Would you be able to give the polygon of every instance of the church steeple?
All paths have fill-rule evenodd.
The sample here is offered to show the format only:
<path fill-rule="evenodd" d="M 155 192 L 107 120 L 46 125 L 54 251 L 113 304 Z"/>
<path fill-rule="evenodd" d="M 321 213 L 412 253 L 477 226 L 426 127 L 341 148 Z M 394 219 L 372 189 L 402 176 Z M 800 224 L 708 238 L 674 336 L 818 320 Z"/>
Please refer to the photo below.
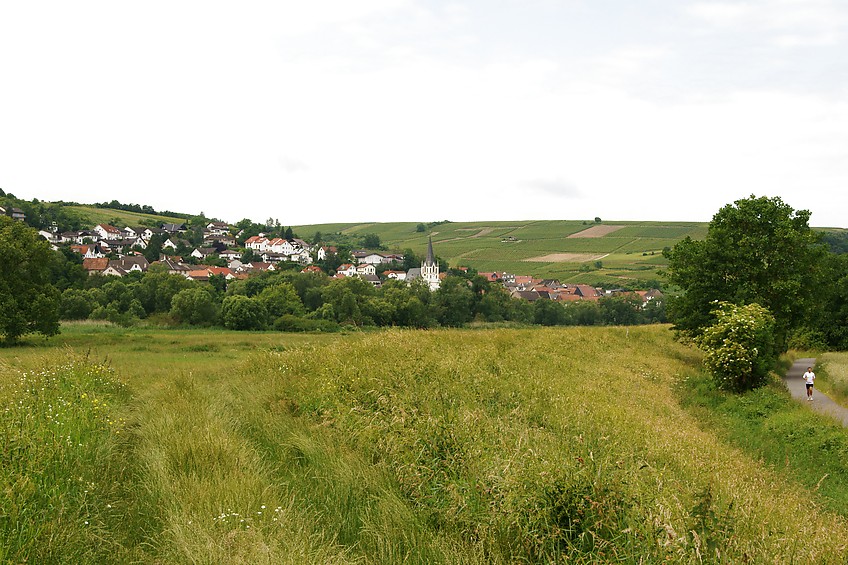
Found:
<path fill-rule="evenodd" d="M 432 236 L 430 236 L 428 240 L 428 246 L 426 259 L 422 262 L 421 271 L 421 276 L 428 284 L 431 290 L 437 290 L 440 286 L 439 266 L 435 259 L 432 244 Z"/>

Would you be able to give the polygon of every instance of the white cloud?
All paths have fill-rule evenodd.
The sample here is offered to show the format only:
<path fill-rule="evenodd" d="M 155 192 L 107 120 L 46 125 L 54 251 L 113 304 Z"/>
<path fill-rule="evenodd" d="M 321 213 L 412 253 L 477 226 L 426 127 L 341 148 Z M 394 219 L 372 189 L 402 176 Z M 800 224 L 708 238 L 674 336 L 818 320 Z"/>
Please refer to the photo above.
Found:
<path fill-rule="evenodd" d="M 623 3 L 613 12 L 590 3 L 540 2 L 504 5 L 406 0 L 324 1 L 320 2 L 172 3 L 6 3 L 0 10 L 0 74 L 11 87 L 0 91 L 0 186 L 21 196 L 94 202 L 117 199 L 190 212 L 202 211 L 228 219 L 278 217 L 285 223 L 371 220 L 604 218 L 706 220 L 723 204 L 752 193 L 784 196 L 795 208 L 810 208 L 823 223 L 838 224 L 848 172 L 848 130 L 842 50 L 846 9 L 833 2 L 759 0 L 667 6 L 635 24 L 612 21 L 633 7 Z M 817 48 L 815 59 L 786 60 L 800 46 Z M 303 196 L 309 205 L 290 206 L 290 195 Z"/>

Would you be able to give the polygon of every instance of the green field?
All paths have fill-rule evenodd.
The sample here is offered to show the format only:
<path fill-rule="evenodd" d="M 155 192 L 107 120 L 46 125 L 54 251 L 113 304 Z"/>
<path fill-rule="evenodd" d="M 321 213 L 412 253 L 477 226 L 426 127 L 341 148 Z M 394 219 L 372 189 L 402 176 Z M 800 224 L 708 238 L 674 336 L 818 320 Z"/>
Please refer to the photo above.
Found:
<path fill-rule="evenodd" d="M 736 399 L 709 393 L 707 404 L 690 398 L 703 382 L 698 351 L 674 341 L 668 327 L 387 331 L 316 335 L 189 330 L 123 329 L 101 324 L 74 324 L 49 341 L 32 338 L 19 347 L 0 349 L 0 395 L 4 453 L 0 494 L 0 561 L 15 563 L 699 563 L 844 563 L 848 557 L 848 487 L 828 487 L 829 480 L 807 471 L 807 453 L 784 447 L 776 456 L 746 443 L 744 429 L 727 430 L 714 406 L 730 402 L 761 423 L 767 436 L 772 421 L 788 424 L 821 455 L 841 465 L 846 433 L 785 398 L 777 388 Z M 829 449 L 818 443 L 825 430 Z"/>
<path fill-rule="evenodd" d="M 115 222 L 116 227 L 122 228 L 128 226 L 135 227 L 144 225 L 157 227 L 163 223 L 182 223 L 186 221 L 181 218 L 146 214 L 127 211 L 104 208 L 97 208 L 93 206 L 82 205 L 80 206 L 66 206 L 65 208 L 86 221 L 92 227 L 101 223 L 111 223 Z"/>
<path fill-rule="evenodd" d="M 596 225 L 581 221 L 515 221 L 511 222 L 453 222 L 435 225 L 426 232 L 417 232 L 415 223 L 383 223 L 294 226 L 294 231 L 309 238 L 319 231 L 324 235 L 338 233 L 361 236 L 368 233 L 377 233 L 386 249 L 401 251 L 410 248 L 421 256 L 426 250 L 428 237 L 432 236 L 435 253 L 452 266 L 467 266 L 486 272 L 494 271 L 559 279 L 563 282 L 602 284 L 608 286 L 634 285 L 639 286 L 659 278 L 658 271 L 667 265 L 661 251 L 688 236 L 698 240 L 706 235 L 706 224 L 677 222 L 605 222 L 600 226 L 620 226 L 622 228 L 600 237 L 570 237 Z"/>

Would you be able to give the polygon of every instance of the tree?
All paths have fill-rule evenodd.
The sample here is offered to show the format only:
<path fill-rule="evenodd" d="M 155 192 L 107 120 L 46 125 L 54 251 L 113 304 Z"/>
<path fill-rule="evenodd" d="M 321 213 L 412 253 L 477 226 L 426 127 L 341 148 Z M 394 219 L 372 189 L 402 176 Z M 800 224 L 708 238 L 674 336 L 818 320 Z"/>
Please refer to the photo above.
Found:
<path fill-rule="evenodd" d="M 367 249 L 381 249 L 381 240 L 378 234 L 370 233 L 364 235 L 362 245 Z"/>
<path fill-rule="evenodd" d="M 210 288 L 197 287 L 184 289 L 175 294 L 171 301 L 172 306 L 170 312 L 174 319 L 185 324 L 208 326 L 213 324 L 217 317 L 217 304 Z"/>
<path fill-rule="evenodd" d="M 50 265 L 53 258 L 53 252 L 46 241 L 39 237 L 35 230 L 20 222 L 16 222 L 4 216 L 0 216 L 0 335 L 6 342 L 15 342 L 20 336 L 30 333 L 40 333 L 48 337 L 59 333 L 59 291 L 50 284 Z"/>
<path fill-rule="evenodd" d="M 267 312 L 261 302 L 256 299 L 241 295 L 227 296 L 223 301 L 221 311 L 221 319 L 225 327 L 236 330 L 259 330 L 264 329 L 267 324 Z"/>
<path fill-rule="evenodd" d="M 704 240 L 696 241 L 688 237 L 663 254 L 669 259 L 668 280 L 682 289 L 682 293 L 669 302 L 669 316 L 676 329 L 695 338 L 714 322 L 714 305 L 716 301 L 725 301 L 740 305 L 758 303 L 774 315 L 777 346 L 784 350 L 790 329 L 803 324 L 805 315 L 814 304 L 817 284 L 822 276 L 822 267 L 825 250 L 808 224 L 810 212 L 805 210 L 795 211 L 778 197 L 756 197 L 752 196 L 725 206 L 714 215 Z"/>
<path fill-rule="evenodd" d="M 267 287 L 257 295 L 257 299 L 262 303 L 271 318 L 275 319 L 287 314 L 296 315 L 302 315 L 304 311 L 303 305 L 293 285 L 286 282 L 282 282 Z"/>
<path fill-rule="evenodd" d="M 448 276 L 442 282 L 439 289 L 434 294 L 434 303 L 438 320 L 442 325 L 459 327 L 472 320 L 474 315 L 475 296 L 467 281 L 461 277 Z"/>

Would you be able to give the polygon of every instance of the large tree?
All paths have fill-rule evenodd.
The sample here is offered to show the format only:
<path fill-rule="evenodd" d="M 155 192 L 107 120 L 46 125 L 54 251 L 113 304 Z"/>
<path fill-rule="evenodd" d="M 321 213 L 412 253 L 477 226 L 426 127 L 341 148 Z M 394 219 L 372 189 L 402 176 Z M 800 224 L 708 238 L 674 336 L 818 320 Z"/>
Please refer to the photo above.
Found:
<path fill-rule="evenodd" d="M 670 304 L 670 317 L 676 328 L 695 337 L 714 322 L 715 302 L 720 301 L 741 305 L 757 303 L 769 310 L 775 319 L 777 347 L 784 348 L 791 329 L 804 325 L 804 317 L 813 305 L 826 251 L 819 241 L 819 237 L 809 226 L 810 211 L 796 210 L 778 198 L 752 196 L 722 207 L 712 218 L 705 240 L 694 240 L 688 237 L 664 253 L 670 262 L 667 273 L 670 282 L 683 290 Z"/>
<path fill-rule="evenodd" d="M 0 337 L 9 342 L 13 342 L 26 333 L 41 333 L 46 336 L 55 335 L 59 330 L 59 292 L 50 282 L 51 272 L 50 268 L 54 253 L 46 241 L 39 236 L 35 230 L 21 222 L 16 222 L 4 216 L 0 216 Z"/>

